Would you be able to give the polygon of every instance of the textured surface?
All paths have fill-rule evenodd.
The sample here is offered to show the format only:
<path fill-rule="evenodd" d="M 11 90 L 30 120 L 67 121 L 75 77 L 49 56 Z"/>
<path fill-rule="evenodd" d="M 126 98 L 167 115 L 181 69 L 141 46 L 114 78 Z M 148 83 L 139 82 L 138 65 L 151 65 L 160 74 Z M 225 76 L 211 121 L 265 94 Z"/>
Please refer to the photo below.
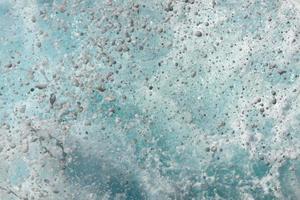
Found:
<path fill-rule="evenodd" d="M 125 199 L 129 200 L 206 199 L 225 199 L 266 200 L 273 199 L 300 200 L 300 80 L 300 2 L 296 0 L 148 0 L 141 1 L 124 0 L 0 0 L 0 200 L 27 200 L 80 200 Z"/>

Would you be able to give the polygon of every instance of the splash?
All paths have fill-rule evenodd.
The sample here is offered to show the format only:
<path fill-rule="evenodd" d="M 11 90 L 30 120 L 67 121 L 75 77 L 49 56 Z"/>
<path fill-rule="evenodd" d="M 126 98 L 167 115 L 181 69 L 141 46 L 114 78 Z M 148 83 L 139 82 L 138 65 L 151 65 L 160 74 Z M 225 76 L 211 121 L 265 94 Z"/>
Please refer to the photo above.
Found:
<path fill-rule="evenodd" d="M 248 1 L 226 0 L 161 0 L 143 1 L 121 0 L 25 0 L 1 0 L 0 5 L 0 153 L 0 199 L 10 200 L 53 199 L 58 200 L 71 199 L 78 200 L 123 199 L 132 200 L 183 199 L 287 199 L 296 200 L 300 198 L 300 111 L 300 84 L 299 80 L 300 68 L 300 16 L 298 0 L 254 0 Z"/>

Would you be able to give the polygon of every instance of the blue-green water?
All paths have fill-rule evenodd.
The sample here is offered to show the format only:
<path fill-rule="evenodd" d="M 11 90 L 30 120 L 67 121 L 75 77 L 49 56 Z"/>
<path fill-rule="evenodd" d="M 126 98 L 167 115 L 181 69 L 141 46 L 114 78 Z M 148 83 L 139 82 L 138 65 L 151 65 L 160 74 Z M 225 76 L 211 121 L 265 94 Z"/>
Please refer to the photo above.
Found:
<path fill-rule="evenodd" d="M 240 200 L 300 200 L 300 80 L 300 0 L 143 0 L 0 0 L 0 196 L 0 200 L 148 200 Z"/>

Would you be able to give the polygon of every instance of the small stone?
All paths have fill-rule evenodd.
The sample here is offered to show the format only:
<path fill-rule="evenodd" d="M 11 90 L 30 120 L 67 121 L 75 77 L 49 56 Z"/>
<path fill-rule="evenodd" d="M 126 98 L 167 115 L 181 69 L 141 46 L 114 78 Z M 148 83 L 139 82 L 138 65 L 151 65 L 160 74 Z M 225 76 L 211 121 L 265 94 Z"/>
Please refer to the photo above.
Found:
<path fill-rule="evenodd" d="M 22 145 L 22 152 L 24 153 L 28 153 L 29 149 L 29 145 L 26 143 Z"/>
<path fill-rule="evenodd" d="M 36 17 L 34 15 L 31 19 L 31 20 L 34 24 L 36 21 Z"/>
<path fill-rule="evenodd" d="M 215 146 L 213 146 L 210 148 L 212 152 L 216 152 L 217 151 L 217 147 Z"/>
<path fill-rule="evenodd" d="M 122 46 L 118 46 L 120 47 L 117 47 L 117 51 L 119 52 L 123 51 L 123 47 Z"/>
<path fill-rule="evenodd" d="M 195 34 L 195 36 L 200 37 L 202 36 L 202 32 L 200 31 L 196 31 Z"/>
<path fill-rule="evenodd" d="M 171 0 L 169 3 L 168 1 L 167 8 L 166 6 L 165 11 L 169 12 L 172 11 L 173 11 L 173 8 L 174 10 Z"/>
<path fill-rule="evenodd" d="M 259 98 L 258 97 L 257 102 L 261 102 L 261 98 Z"/>
<path fill-rule="evenodd" d="M 83 124 L 86 126 L 91 126 L 91 121 L 88 121 Z"/>
<path fill-rule="evenodd" d="M 124 46 L 123 49 L 123 51 L 128 52 L 126 51 L 130 51 L 129 50 L 128 46 Z"/>
<path fill-rule="evenodd" d="M 59 7 L 59 11 L 62 13 L 63 13 L 67 10 L 66 9 L 65 5 L 60 5 Z"/>
<path fill-rule="evenodd" d="M 195 0 L 185 0 L 185 4 L 186 3 L 194 4 Z"/>
<path fill-rule="evenodd" d="M 194 71 L 191 76 L 193 79 L 196 75 L 197 73 L 198 72 Z"/>
<path fill-rule="evenodd" d="M 12 65 L 14 64 L 10 63 L 4 66 L 7 68 L 12 68 L 14 66 Z"/>
<path fill-rule="evenodd" d="M 56 96 L 53 92 L 50 96 L 50 99 L 49 100 L 52 107 L 54 103 L 55 103 L 56 99 Z"/>
<path fill-rule="evenodd" d="M 218 127 L 219 128 L 224 127 L 226 124 L 224 121 L 220 123 Z"/>
<path fill-rule="evenodd" d="M 278 73 L 280 75 L 284 74 L 288 71 L 284 70 L 279 70 Z"/>
<path fill-rule="evenodd" d="M 115 100 L 115 97 L 113 96 L 108 96 L 104 98 L 105 100 L 106 101 L 111 102 Z"/>
<path fill-rule="evenodd" d="M 23 113 L 25 113 L 26 109 L 26 105 L 22 105 L 20 108 L 20 112 Z"/>
<path fill-rule="evenodd" d="M 45 89 L 47 86 L 47 84 L 46 84 L 40 83 L 42 84 L 37 84 L 35 87 L 39 89 Z"/>
<path fill-rule="evenodd" d="M 108 111 L 108 115 L 111 116 L 115 113 L 115 109 L 114 108 L 110 108 Z"/>
<path fill-rule="evenodd" d="M 255 102 L 253 103 L 256 104 L 261 102 L 261 98 L 257 98 Z"/>
<path fill-rule="evenodd" d="M 97 87 L 97 91 L 98 89 L 100 92 L 104 92 L 106 89 L 101 85 Z"/>
<path fill-rule="evenodd" d="M 276 104 L 277 102 L 276 98 L 275 100 L 274 98 L 272 101 L 272 104 Z"/>
<path fill-rule="evenodd" d="M 163 32 L 163 28 L 159 28 L 158 31 L 158 33 L 162 33 Z"/>

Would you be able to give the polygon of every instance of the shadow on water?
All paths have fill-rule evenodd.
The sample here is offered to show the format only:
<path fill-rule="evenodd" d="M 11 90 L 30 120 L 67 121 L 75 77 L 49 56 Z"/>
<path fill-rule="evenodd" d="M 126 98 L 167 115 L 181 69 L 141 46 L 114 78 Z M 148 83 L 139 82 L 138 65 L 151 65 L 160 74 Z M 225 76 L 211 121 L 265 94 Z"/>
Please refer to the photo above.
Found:
<path fill-rule="evenodd" d="M 87 157 L 83 156 L 80 152 L 76 152 L 70 156 L 74 159 L 66 166 L 65 173 L 67 178 L 72 184 L 88 190 L 94 194 L 97 195 L 97 199 L 101 199 L 104 194 L 109 194 L 110 199 L 117 199 L 119 198 L 129 200 L 141 200 L 146 199 L 145 193 L 134 176 L 128 171 L 124 171 L 117 169 L 111 165 L 111 163 L 99 158 L 91 156 Z M 77 200 L 80 195 L 80 191 L 76 191 Z"/>

